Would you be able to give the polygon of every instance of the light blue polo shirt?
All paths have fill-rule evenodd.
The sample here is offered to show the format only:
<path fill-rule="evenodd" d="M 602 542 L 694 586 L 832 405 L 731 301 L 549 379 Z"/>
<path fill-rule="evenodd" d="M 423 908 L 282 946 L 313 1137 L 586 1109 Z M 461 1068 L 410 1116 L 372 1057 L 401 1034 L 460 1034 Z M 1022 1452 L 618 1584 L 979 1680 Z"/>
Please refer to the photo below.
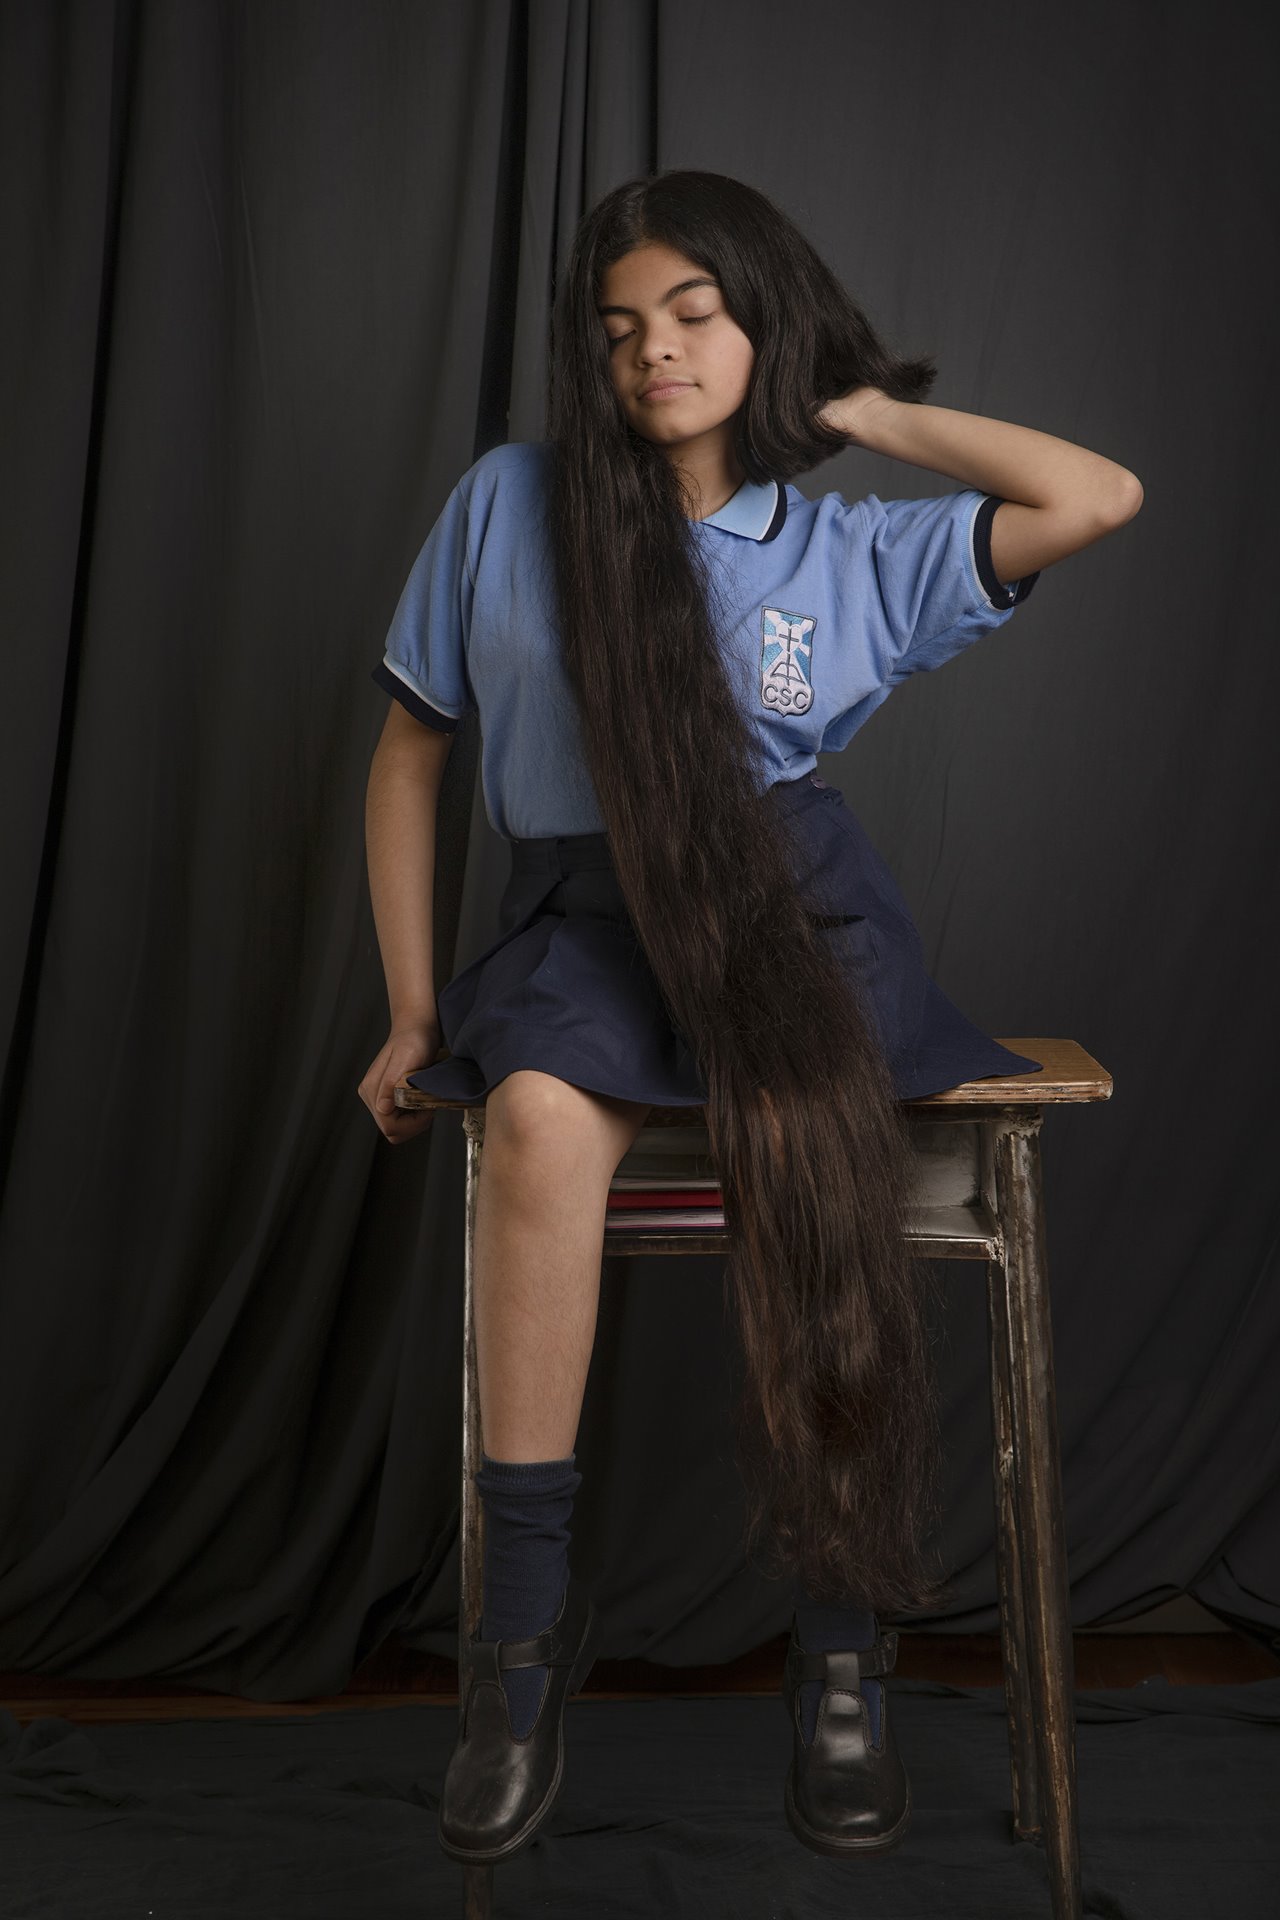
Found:
<path fill-rule="evenodd" d="M 811 500 L 788 482 L 744 483 L 716 514 L 690 524 L 708 559 L 727 668 L 761 743 L 766 786 L 811 771 L 818 753 L 838 751 L 907 675 L 936 668 L 1006 620 L 1035 584 L 1037 572 L 1008 587 L 996 578 L 990 555 L 990 524 L 1000 498 L 972 489 L 921 499 L 847 501 L 835 491 Z M 485 806 L 492 828 L 508 839 L 604 831 L 551 609 L 552 556 L 544 515 L 551 450 L 548 442 L 508 443 L 486 452 L 458 481 L 416 558 L 395 611 L 374 680 L 425 725 L 452 731 L 467 712 L 478 710 Z"/>

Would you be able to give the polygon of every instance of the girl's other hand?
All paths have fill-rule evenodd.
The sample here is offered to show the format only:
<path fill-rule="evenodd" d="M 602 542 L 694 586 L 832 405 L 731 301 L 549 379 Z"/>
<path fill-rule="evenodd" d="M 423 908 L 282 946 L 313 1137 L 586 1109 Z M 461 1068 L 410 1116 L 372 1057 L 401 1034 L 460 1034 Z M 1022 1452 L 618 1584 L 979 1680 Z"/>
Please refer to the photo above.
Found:
<path fill-rule="evenodd" d="M 371 1112 L 381 1132 L 394 1145 L 430 1128 L 436 1109 L 402 1110 L 395 1105 L 394 1086 L 407 1074 L 433 1063 L 441 1043 L 441 1030 L 438 1018 L 396 1026 L 359 1084 L 358 1093 Z"/>
<path fill-rule="evenodd" d="M 830 401 L 817 413 L 816 418 L 820 424 L 843 435 L 853 444 L 860 444 L 860 426 L 870 421 L 882 407 L 894 404 L 883 391 L 871 386 L 859 386 Z"/>

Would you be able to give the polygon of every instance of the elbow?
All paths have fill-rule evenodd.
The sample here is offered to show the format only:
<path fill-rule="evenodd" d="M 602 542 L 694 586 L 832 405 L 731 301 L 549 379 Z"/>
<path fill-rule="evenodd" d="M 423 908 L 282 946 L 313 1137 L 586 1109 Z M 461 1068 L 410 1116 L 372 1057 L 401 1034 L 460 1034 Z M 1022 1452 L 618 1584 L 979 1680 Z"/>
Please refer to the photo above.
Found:
<path fill-rule="evenodd" d="M 1143 502 L 1143 488 L 1136 475 L 1115 463 L 1106 462 L 1104 469 L 1095 472 L 1073 497 L 1051 510 L 1063 528 L 1075 528 L 1073 543 L 1065 551 L 1076 551 L 1124 525 L 1136 516 Z"/>
<path fill-rule="evenodd" d="M 1119 468 L 1116 472 L 1113 494 L 1108 503 L 1107 512 L 1108 526 L 1117 527 L 1125 524 L 1136 516 L 1143 503 L 1144 494 L 1142 486 L 1136 475 L 1127 469 Z"/>

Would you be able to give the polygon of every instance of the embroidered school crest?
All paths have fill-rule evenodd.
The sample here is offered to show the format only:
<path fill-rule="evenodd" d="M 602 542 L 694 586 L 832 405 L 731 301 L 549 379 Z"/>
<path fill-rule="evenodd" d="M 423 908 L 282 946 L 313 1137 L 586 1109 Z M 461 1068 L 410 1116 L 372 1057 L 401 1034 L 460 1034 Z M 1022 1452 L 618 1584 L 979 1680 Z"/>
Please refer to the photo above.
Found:
<path fill-rule="evenodd" d="M 813 703 L 812 665 L 812 635 L 816 625 L 816 617 L 764 607 L 762 611 L 761 700 L 764 708 L 783 715 L 803 714 Z"/>

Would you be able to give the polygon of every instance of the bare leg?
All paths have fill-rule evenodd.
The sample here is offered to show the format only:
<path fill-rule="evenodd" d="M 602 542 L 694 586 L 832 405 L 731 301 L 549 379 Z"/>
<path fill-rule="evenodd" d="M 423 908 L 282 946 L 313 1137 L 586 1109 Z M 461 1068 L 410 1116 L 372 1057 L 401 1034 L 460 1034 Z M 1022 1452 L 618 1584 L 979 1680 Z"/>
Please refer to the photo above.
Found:
<path fill-rule="evenodd" d="M 574 1450 L 597 1318 L 608 1182 L 648 1116 L 649 1106 L 596 1094 L 542 1072 L 522 1069 L 505 1077 L 487 1097 L 473 1242 L 476 1354 L 484 1450 L 496 1459 L 518 1461 L 564 1459 Z"/>

